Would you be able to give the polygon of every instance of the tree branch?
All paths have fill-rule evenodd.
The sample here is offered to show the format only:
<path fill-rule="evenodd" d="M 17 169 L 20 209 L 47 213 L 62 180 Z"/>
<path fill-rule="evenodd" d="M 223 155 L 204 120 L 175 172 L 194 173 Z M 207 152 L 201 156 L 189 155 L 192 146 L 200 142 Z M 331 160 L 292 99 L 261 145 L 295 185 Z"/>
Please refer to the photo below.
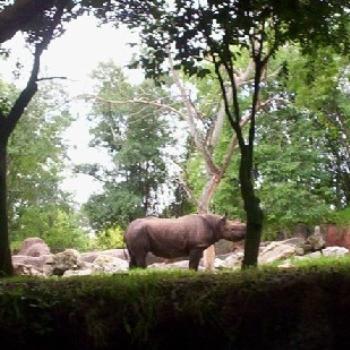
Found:
<path fill-rule="evenodd" d="M 55 30 L 61 20 L 65 7 L 69 0 L 61 1 L 58 7 L 53 17 L 52 22 L 49 28 L 44 32 L 43 37 L 41 42 L 36 44 L 35 48 L 33 66 L 29 79 L 26 86 L 19 96 L 15 102 L 8 115 L 6 119 L 6 125 L 5 130 L 3 135 L 6 139 L 11 135 L 24 111 L 35 94 L 37 90 L 37 83 L 38 75 L 40 68 L 40 61 L 42 53 L 46 49 L 50 42 L 53 36 Z"/>
<path fill-rule="evenodd" d="M 37 82 L 50 80 L 59 79 L 63 80 L 67 80 L 67 77 L 59 76 L 55 76 L 53 77 L 47 77 L 39 78 L 36 80 Z"/>
<path fill-rule="evenodd" d="M 175 83 L 180 92 L 181 99 L 186 108 L 187 112 L 185 115 L 185 119 L 187 122 L 189 127 L 190 133 L 193 139 L 197 149 L 203 156 L 206 166 L 208 170 L 211 174 L 217 174 L 218 170 L 204 142 L 198 131 L 198 129 L 195 124 L 195 119 L 202 119 L 198 117 L 199 114 L 195 107 L 189 99 L 185 89 L 181 82 L 178 72 L 174 68 L 173 61 L 171 55 L 169 54 L 168 58 L 171 69 L 172 75 Z"/>
<path fill-rule="evenodd" d="M 178 178 L 176 180 L 183 189 L 186 192 L 187 196 L 192 203 L 198 208 L 199 206 L 199 202 L 195 196 L 193 192 L 187 184 L 185 180 L 182 176 L 181 173 Z"/>
<path fill-rule="evenodd" d="M 7 6 L 0 14 L 0 44 L 12 38 L 17 32 L 17 31 L 25 29 L 28 24 L 34 21 L 36 17 L 44 12 L 44 10 L 51 8 L 57 0 L 16 0 L 13 5 Z"/>
<path fill-rule="evenodd" d="M 86 94 L 78 96 L 78 98 L 90 99 L 94 99 L 101 102 L 106 103 L 113 105 L 139 104 L 150 105 L 156 107 L 160 109 L 164 109 L 179 115 L 181 118 L 186 119 L 186 115 L 184 114 L 180 111 L 169 105 L 161 102 L 152 101 L 140 99 L 124 100 L 123 101 L 113 100 L 106 99 L 99 96 L 93 95 Z"/>

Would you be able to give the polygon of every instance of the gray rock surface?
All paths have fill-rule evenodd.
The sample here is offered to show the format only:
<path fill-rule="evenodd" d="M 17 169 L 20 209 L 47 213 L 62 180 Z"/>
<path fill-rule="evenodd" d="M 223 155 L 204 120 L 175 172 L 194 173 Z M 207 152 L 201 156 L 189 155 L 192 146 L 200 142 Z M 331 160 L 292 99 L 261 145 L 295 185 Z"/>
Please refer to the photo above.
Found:
<path fill-rule="evenodd" d="M 280 260 L 288 258 L 296 254 L 296 246 L 291 244 L 286 244 L 282 241 L 276 241 L 269 244 L 260 252 L 258 260 L 259 264 L 266 264 L 271 263 L 277 260 Z"/>
<path fill-rule="evenodd" d="M 17 254 L 15 255 L 38 257 L 51 254 L 50 249 L 46 243 L 40 238 L 34 237 L 30 238 L 28 238 L 23 241 L 22 244 L 21 248 Z"/>
<path fill-rule="evenodd" d="M 339 247 L 335 246 L 333 247 L 328 247 L 322 250 L 322 252 L 323 256 L 330 257 L 341 257 L 345 256 L 349 254 L 349 249 L 348 249 L 344 247 Z"/>

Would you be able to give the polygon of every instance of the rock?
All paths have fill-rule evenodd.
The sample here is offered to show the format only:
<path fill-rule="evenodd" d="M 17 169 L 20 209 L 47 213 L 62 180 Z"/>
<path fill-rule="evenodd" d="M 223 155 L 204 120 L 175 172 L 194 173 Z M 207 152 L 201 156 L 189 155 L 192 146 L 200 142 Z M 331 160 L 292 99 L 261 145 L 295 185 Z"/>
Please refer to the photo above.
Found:
<path fill-rule="evenodd" d="M 219 258 L 215 258 L 214 263 L 214 268 L 217 269 L 221 269 L 226 268 L 226 266 L 224 260 L 223 260 Z"/>
<path fill-rule="evenodd" d="M 61 276 L 63 275 L 65 271 L 70 270 L 76 270 L 83 267 L 84 265 L 80 259 L 80 255 L 78 251 L 74 249 L 66 249 L 65 251 L 58 253 L 54 255 L 52 261 L 46 263 L 44 267 L 47 274 L 51 274 Z"/>
<path fill-rule="evenodd" d="M 89 267 L 90 268 L 86 268 L 79 270 L 67 270 L 64 272 L 62 277 L 66 277 L 81 276 L 92 275 L 94 272 L 93 268 Z"/>
<path fill-rule="evenodd" d="M 322 257 L 322 255 L 321 251 L 314 251 L 316 252 L 312 252 L 307 254 L 303 256 L 296 256 L 295 255 L 294 260 L 299 260 L 299 261 L 303 260 L 312 259 L 316 259 Z"/>
<path fill-rule="evenodd" d="M 316 251 L 311 253 L 310 253 L 305 256 L 305 257 L 310 258 L 318 258 L 322 257 L 322 253 L 320 251 Z"/>
<path fill-rule="evenodd" d="M 240 252 L 230 254 L 227 258 L 224 259 L 224 267 L 227 268 L 239 268 L 241 265 L 243 259 L 244 253 L 243 251 L 238 251 Z"/>
<path fill-rule="evenodd" d="M 115 273 L 128 271 L 129 264 L 126 260 L 111 256 L 107 256 L 99 255 L 94 261 L 92 269 L 94 273 L 102 273 L 111 274 Z"/>
<path fill-rule="evenodd" d="M 42 276 L 43 274 L 41 273 L 36 269 L 32 266 L 30 265 L 20 264 L 18 264 L 14 266 L 14 274 L 17 275 L 37 276 Z"/>
<path fill-rule="evenodd" d="M 297 256 L 301 256 L 305 255 L 305 249 L 302 247 L 296 247 L 295 252 L 295 253 Z"/>
<path fill-rule="evenodd" d="M 289 244 L 284 244 L 283 242 L 277 241 L 276 242 L 272 242 L 270 243 L 264 248 L 263 249 L 259 255 L 259 264 L 266 264 L 271 263 L 277 260 L 280 260 L 285 259 L 293 255 L 295 255 L 296 249 L 297 248 L 293 245 Z"/>
<path fill-rule="evenodd" d="M 128 252 L 127 249 L 108 249 L 110 250 L 98 251 L 86 252 L 81 254 L 80 256 L 82 261 L 90 263 L 93 263 L 95 259 L 99 256 L 109 256 L 116 257 L 121 259 L 128 260 L 129 258 Z"/>
<path fill-rule="evenodd" d="M 349 249 L 342 247 L 328 247 L 322 250 L 323 257 L 324 256 L 329 257 L 342 257 L 349 254 Z"/>
<path fill-rule="evenodd" d="M 20 250 L 16 255 L 26 256 L 39 257 L 45 255 L 49 255 L 51 254 L 50 249 L 48 246 L 41 238 L 33 237 L 34 238 L 29 238 L 25 239 L 22 243 L 21 249 Z"/>
<path fill-rule="evenodd" d="M 311 250 L 315 251 L 320 250 L 325 247 L 325 245 L 326 243 L 320 230 L 320 226 L 316 226 L 315 229 L 314 233 L 306 239 L 308 240 L 305 242 L 311 246 Z"/>
<path fill-rule="evenodd" d="M 287 260 L 285 261 L 279 265 L 278 264 L 278 268 L 289 269 L 296 267 L 292 264 L 290 260 Z"/>
<path fill-rule="evenodd" d="M 215 243 L 215 254 L 217 255 L 221 255 L 226 254 L 232 252 L 234 248 L 234 244 L 233 242 L 222 239 Z"/>
<path fill-rule="evenodd" d="M 147 266 L 148 269 L 158 269 L 162 270 L 169 269 L 169 264 L 167 264 L 163 262 L 159 263 L 154 263 L 152 264 Z"/>
<path fill-rule="evenodd" d="M 173 268 L 185 269 L 189 269 L 189 260 L 183 260 L 179 261 L 169 264 L 168 265 Z M 204 267 L 200 267 L 198 269 L 200 270 Z"/>
<path fill-rule="evenodd" d="M 297 247 L 302 247 L 305 243 L 305 239 L 301 237 L 294 237 L 281 241 L 280 242 L 280 243 L 287 244 Z"/>
<path fill-rule="evenodd" d="M 165 270 L 170 269 L 188 269 L 189 267 L 189 260 L 180 260 L 182 261 L 171 262 L 173 263 L 157 262 L 152 264 L 148 266 L 148 268 Z M 203 269 L 203 267 L 199 267 L 199 271 L 201 269 Z"/>
<path fill-rule="evenodd" d="M 45 255 L 37 257 L 25 256 L 16 255 L 12 256 L 12 263 L 16 271 L 17 266 L 25 265 L 26 266 L 30 266 L 34 269 L 39 273 L 41 274 L 45 273 L 44 268 L 45 264 L 46 264 L 52 260 L 52 255 Z M 21 270 L 20 266 L 18 269 Z"/>

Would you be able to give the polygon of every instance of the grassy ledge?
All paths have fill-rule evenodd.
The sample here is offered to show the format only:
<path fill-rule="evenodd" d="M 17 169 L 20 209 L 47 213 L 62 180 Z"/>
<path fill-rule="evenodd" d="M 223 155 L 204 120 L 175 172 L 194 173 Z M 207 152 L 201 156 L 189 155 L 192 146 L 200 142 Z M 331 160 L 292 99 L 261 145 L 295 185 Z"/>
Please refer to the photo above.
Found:
<path fill-rule="evenodd" d="M 241 272 L 223 272 L 215 274 L 174 271 L 160 272 L 148 270 L 110 276 L 92 276 L 61 279 L 17 278 L 0 280 L 0 337 L 9 349 L 18 349 L 23 346 L 39 349 L 69 348 L 86 349 L 152 349 L 200 347 L 206 349 L 336 349 L 350 344 L 346 325 L 350 323 L 350 259 L 321 259 L 300 267 L 283 270 L 272 267 Z"/>

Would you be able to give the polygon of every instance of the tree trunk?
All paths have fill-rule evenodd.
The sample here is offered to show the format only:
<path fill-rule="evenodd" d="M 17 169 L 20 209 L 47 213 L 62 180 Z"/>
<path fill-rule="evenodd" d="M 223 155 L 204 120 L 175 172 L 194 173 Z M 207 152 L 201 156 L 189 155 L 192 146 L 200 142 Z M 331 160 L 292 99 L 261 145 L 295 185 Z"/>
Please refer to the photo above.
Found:
<path fill-rule="evenodd" d="M 253 146 L 245 146 L 241 151 L 240 176 L 241 192 L 247 217 L 247 231 L 245 241 L 244 258 L 242 264 L 242 268 L 252 267 L 257 266 L 260 241 L 263 223 L 263 213 L 260 207 L 260 200 L 256 197 L 254 189 L 254 179 L 252 178 L 253 160 Z"/>
<path fill-rule="evenodd" d="M 199 201 L 198 208 L 198 214 L 205 214 L 209 213 L 209 208 L 210 202 L 220 182 L 221 178 L 219 175 L 213 175 L 208 181 L 202 192 L 201 197 Z M 204 249 L 203 256 L 205 270 L 210 271 L 214 270 L 215 251 L 215 247 L 216 246 L 212 245 L 205 250 Z"/>
<path fill-rule="evenodd" d="M 13 269 L 10 250 L 9 245 L 8 222 L 7 205 L 7 184 L 6 180 L 7 174 L 7 142 L 1 140 L 0 147 L 0 276 L 11 276 L 13 273 Z"/>

